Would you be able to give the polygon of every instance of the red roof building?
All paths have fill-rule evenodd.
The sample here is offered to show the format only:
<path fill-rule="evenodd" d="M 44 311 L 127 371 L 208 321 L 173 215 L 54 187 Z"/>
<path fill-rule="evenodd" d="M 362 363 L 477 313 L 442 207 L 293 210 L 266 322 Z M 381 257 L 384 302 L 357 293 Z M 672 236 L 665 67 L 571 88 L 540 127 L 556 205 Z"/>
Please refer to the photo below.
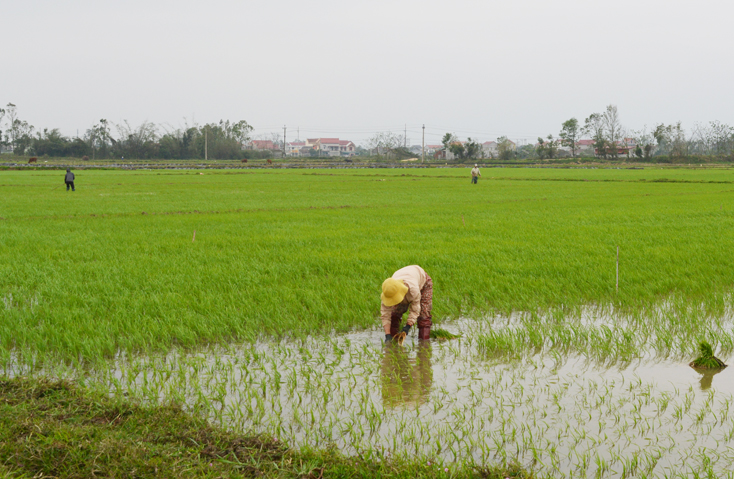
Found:
<path fill-rule="evenodd" d="M 278 149 L 272 140 L 252 140 L 251 145 L 252 149 L 257 150 L 276 150 Z"/>

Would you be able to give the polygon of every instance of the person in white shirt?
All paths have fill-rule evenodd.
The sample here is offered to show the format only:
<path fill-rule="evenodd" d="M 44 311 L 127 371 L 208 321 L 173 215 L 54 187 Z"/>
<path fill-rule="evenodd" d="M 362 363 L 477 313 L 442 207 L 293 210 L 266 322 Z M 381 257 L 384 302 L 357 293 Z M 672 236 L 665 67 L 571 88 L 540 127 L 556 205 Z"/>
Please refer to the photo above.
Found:
<path fill-rule="evenodd" d="M 475 164 L 473 169 L 471 171 L 472 180 L 472 184 L 477 184 L 478 179 L 481 175 L 480 171 L 477 164 Z"/>

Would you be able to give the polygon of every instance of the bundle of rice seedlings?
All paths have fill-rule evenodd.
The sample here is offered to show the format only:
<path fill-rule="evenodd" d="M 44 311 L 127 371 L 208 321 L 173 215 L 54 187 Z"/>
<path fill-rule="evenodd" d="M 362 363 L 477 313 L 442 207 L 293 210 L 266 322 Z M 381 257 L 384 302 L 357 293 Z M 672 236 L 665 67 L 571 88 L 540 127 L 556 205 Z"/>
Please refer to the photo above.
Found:
<path fill-rule="evenodd" d="M 715 369 L 728 367 L 728 366 L 721 360 L 713 355 L 713 351 L 712 347 L 709 343 L 702 341 L 699 346 L 700 352 L 700 356 L 689 364 L 692 368 L 707 369 Z"/>
<path fill-rule="evenodd" d="M 438 328 L 431 330 L 430 335 L 430 339 L 447 340 L 460 338 L 462 334 L 453 334 L 446 330 Z"/>

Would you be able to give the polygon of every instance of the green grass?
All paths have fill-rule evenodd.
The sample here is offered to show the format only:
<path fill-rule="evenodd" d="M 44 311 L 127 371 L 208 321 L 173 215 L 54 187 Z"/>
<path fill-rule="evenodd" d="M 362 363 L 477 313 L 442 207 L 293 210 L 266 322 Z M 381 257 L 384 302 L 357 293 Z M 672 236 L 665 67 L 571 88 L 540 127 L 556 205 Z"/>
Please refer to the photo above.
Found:
<path fill-rule="evenodd" d="M 96 361 L 123 351 L 167 351 L 171 346 L 253 339 L 261 335 L 301 335 L 374 327 L 378 321 L 380 283 L 395 270 L 409 264 L 421 264 L 434 279 L 434 320 L 515 311 L 571 311 L 583 305 L 612 305 L 622 311 L 640 311 L 672 296 L 715 312 L 721 309 L 721 295 L 731 290 L 734 273 L 734 173 L 730 170 L 576 170 L 484 168 L 478 185 L 470 185 L 467 169 L 375 170 L 202 171 L 77 171 L 77 192 L 65 192 L 60 171 L 0 171 L 0 298 L 0 352 L 5 363 L 14 351 L 23 363 L 53 355 L 69 360 Z M 620 292 L 615 291 L 616 247 L 620 247 Z"/>
<path fill-rule="evenodd" d="M 520 478 L 529 476 L 516 467 L 478 469 L 453 465 L 447 474 L 445 468 L 415 462 L 408 457 L 378 462 L 346 457 L 331 449 L 294 451 L 272 437 L 240 435 L 212 426 L 204 420 L 186 413 L 176 405 L 146 407 L 80 388 L 70 383 L 16 378 L 12 380 L 0 380 L 0 473 L 5 477 L 97 477 L 182 478 L 261 477 L 284 478 L 379 478 L 384 477 L 407 478 Z"/>

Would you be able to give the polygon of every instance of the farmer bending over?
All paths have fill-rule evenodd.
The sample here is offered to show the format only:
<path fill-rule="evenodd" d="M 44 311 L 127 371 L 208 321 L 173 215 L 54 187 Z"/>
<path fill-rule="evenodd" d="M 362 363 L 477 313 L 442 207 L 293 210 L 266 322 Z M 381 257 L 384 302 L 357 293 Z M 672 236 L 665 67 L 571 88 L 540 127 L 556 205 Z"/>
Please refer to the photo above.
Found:
<path fill-rule="evenodd" d="M 401 330 L 407 334 L 410 329 L 417 320 L 419 331 L 418 340 L 430 340 L 430 335 L 433 286 L 432 280 L 420 266 L 412 265 L 398 270 L 389 278 L 382 283 L 381 306 L 381 319 L 384 329 L 386 342 L 391 341 L 393 336 L 398 335 L 402 317 L 405 312 L 409 312 L 406 326 Z"/>

